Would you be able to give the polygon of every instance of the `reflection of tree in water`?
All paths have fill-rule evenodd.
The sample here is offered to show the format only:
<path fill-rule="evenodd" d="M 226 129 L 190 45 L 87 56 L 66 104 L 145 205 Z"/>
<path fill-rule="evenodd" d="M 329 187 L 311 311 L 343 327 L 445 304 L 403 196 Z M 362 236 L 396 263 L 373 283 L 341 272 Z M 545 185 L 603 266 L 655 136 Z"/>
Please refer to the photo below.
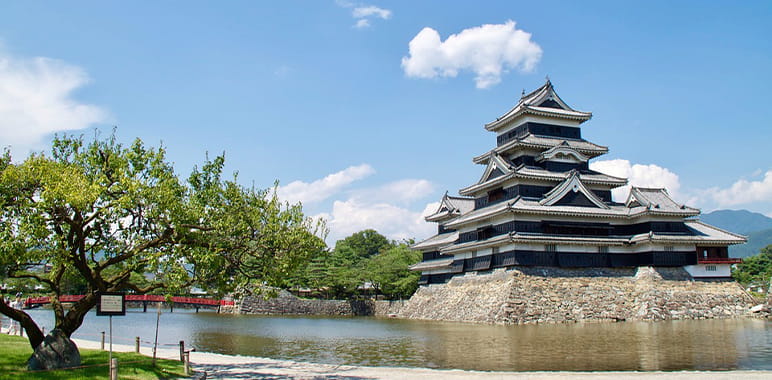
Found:
<path fill-rule="evenodd" d="M 615 370 L 704 370 L 749 368 L 762 369 L 758 366 L 771 360 L 770 333 L 763 321 L 741 320 L 714 320 L 658 322 L 636 322 L 511 326 L 498 326 L 455 323 L 368 319 L 313 320 L 274 318 L 269 326 L 249 328 L 255 321 L 223 331 L 202 331 L 194 334 L 194 344 L 199 350 L 288 360 L 335 364 L 448 368 L 483 370 L 549 371 L 570 370 L 602 371 Z M 748 336 L 757 336 L 766 342 L 757 343 L 751 352 L 762 351 L 769 354 L 749 361 Z"/>

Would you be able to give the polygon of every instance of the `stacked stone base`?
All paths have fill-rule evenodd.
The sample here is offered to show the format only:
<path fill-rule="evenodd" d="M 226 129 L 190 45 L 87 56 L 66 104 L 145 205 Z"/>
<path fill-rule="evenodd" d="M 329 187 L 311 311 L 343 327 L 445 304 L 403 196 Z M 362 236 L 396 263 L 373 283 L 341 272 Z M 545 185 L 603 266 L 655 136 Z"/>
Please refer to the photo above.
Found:
<path fill-rule="evenodd" d="M 399 311 L 404 303 L 400 301 L 349 300 L 335 300 L 301 299 L 284 290 L 279 290 L 274 298 L 267 298 L 249 296 L 237 303 L 234 313 L 247 314 L 280 315 L 315 315 L 338 316 L 393 316 Z"/>
<path fill-rule="evenodd" d="M 594 268 L 590 269 L 576 269 L 525 267 L 516 267 L 508 270 L 499 269 L 491 273 L 479 274 L 470 273 L 455 277 L 445 284 L 435 284 L 421 287 L 401 309 L 398 316 L 403 318 L 505 324 L 553 323 L 591 321 L 660 320 L 732 318 L 746 315 L 754 301 L 735 281 L 715 282 L 693 281 L 682 268 L 652 268 L 648 267 L 621 269 Z"/>

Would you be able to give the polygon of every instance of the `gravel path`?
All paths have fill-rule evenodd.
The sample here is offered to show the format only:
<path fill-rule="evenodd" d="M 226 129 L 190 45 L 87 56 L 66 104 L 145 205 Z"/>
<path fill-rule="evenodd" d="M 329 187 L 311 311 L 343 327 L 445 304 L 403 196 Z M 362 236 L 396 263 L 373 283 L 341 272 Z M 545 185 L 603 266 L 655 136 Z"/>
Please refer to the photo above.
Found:
<path fill-rule="evenodd" d="M 623 379 L 645 380 L 650 379 L 669 379 L 682 380 L 693 379 L 730 380 L 765 380 L 772 379 L 772 371 L 672 372 L 496 372 L 453 370 L 442 370 L 417 368 L 341 366 L 299 362 L 253 357 L 228 355 L 200 352 L 191 352 L 191 364 L 196 371 L 206 371 L 208 379 L 232 379 L 236 380 L 255 379 L 288 379 L 299 380 L 303 379 L 352 380 L 379 379 L 426 379 L 433 380 L 478 379 L 482 380 L 497 379 L 547 380 Z M 157 351 L 160 358 L 179 359 L 179 348 L 162 348 Z M 78 347 L 96 349 L 100 348 L 100 342 L 74 339 Z M 113 344 L 113 351 L 128 352 L 134 351 L 134 346 Z M 152 348 L 142 346 L 141 354 L 152 355 Z"/>

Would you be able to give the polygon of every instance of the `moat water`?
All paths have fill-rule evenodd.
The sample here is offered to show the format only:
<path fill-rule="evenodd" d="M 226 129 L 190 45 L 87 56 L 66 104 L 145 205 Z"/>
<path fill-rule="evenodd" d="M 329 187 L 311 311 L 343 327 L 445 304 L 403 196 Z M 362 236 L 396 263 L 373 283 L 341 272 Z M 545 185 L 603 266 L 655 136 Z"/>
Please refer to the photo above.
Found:
<path fill-rule="evenodd" d="M 572 324 L 512 326 L 499 326 L 373 318 L 289 317 L 230 315 L 176 309 L 172 314 L 165 309 L 160 318 L 159 343 L 172 345 L 182 340 L 199 351 L 335 364 L 523 371 L 562 370 L 585 371 L 635 370 L 649 371 L 754 369 L 772 371 L 772 322 L 752 319 Z M 126 316 L 113 318 L 113 342 L 134 345 L 134 335 L 144 342 L 153 342 L 157 313 L 131 309 Z M 108 318 L 90 313 L 74 337 L 99 341 L 101 331 L 108 331 Z M 29 313 L 49 331 L 54 319 L 50 310 L 33 310 Z"/>

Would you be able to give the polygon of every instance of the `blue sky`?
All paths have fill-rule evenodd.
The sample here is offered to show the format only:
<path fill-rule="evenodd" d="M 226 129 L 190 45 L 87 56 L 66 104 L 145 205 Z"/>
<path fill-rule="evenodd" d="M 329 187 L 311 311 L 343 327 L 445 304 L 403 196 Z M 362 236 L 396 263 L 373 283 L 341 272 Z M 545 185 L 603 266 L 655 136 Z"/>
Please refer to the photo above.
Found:
<path fill-rule="evenodd" d="M 229 170 L 239 170 L 241 181 L 267 188 L 278 178 L 283 198 L 302 201 L 308 214 L 327 217 L 332 232 L 328 242 L 369 226 L 393 238 L 427 237 L 435 228 L 421 221 L 421 214 L 447 190 L 452 194 L 477 180 L 483 169 L 470 160 L 495 145 L 495 136 L 482 128 L 516 103 L 522 91 L 539 87 L 548 75 L 563 99 L 576 109 L 593 112 L 593 119 L 583 125 L 583 137 L 611 148 L 596 166 L 612 174 L 631 176 L 633 184 L 667 187 L 678 200 L 707 211 L 719 208 L 746 209 L 772 216 L 771 101 L 772 75 L 772 2 L 665 2 L 526 2 L 368 1 L 196 2 L 192 1 L 138 2 L 77 1 L 64 3 L 27 1 L 0 3 L 0 145 L 10 145 L 16 158 L 46 147 L 54 131 L 92 134 L 95 127 L 107 133 L 114 124 L 122 141 L 140 137 L 149 144 L 164 143 L 179 172 L 185 174 L 207 154 L 225 152 Z"/>

